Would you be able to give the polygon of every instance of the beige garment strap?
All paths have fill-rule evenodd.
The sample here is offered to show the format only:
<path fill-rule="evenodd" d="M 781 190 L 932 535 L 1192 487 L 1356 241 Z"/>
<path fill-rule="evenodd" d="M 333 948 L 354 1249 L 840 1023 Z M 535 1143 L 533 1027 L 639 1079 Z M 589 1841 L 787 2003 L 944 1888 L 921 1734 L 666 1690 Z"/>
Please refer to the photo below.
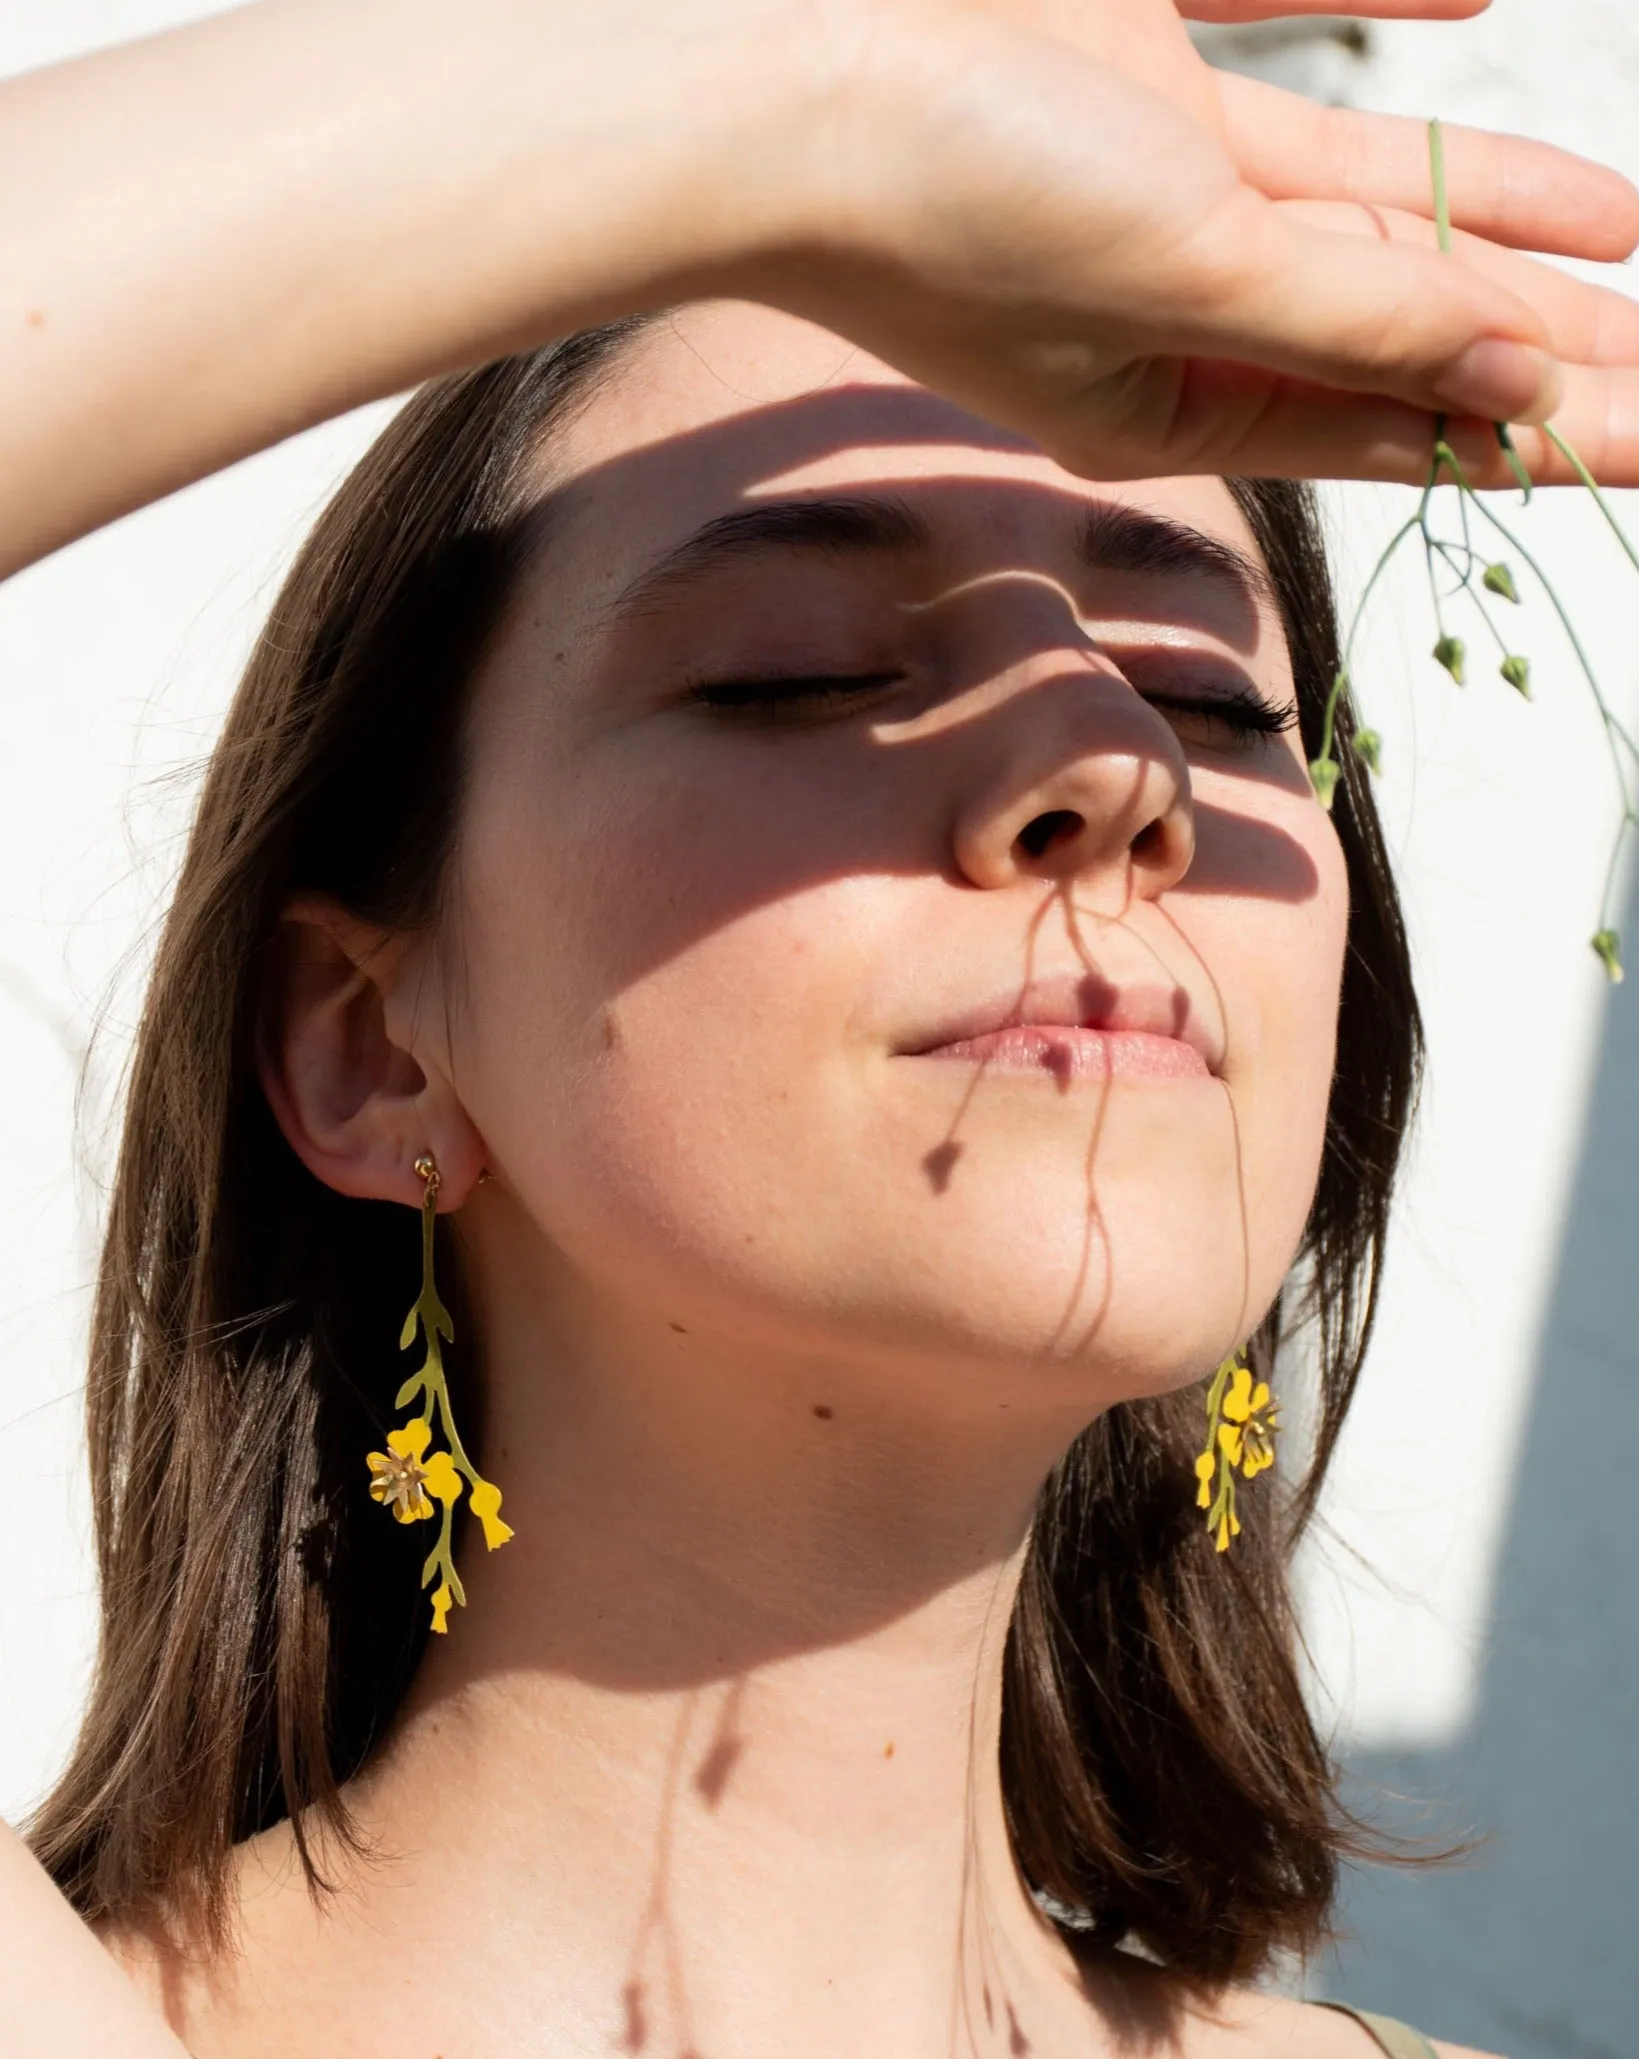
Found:
<path fill-rule="evenodd" d="M 1433 2047 L 1421 2033 L 1399 2021 L 1339 2002 L 1326 2002 L 1319 2005 L 1353 2017 L 1375 2039 L 1389 2059 L 1438 2059 Z"/>

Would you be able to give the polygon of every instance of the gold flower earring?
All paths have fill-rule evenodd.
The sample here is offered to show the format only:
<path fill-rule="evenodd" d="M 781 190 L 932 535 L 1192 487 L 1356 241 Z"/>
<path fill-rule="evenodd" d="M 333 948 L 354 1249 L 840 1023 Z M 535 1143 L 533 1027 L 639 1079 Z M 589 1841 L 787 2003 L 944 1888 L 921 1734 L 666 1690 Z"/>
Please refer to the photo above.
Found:
<path fill-rule="evenodd" d="M 1237 1466 L 1248 1481 L 1274 1464 L 1274 1442 L 1280 1426 L 1280 1410 L 1266 1381 L 1256 1381 L 1237 1350 L 1218 1367 L 1205 1398 L 1208 1421 L 1207 1444 L 1194 1463 L 1198 1481 L 1197 1506 L 1207 1512 L 1207 1527 L 1221 1553 L 1241 1529 L 1235 1506 Z"/>
<path fill-rule="evenodd" d="M 431 1597 L 433 1632 L 445 1633 L 450 1605 L 465 1605 L 465 1594 L 453 1561 L 451 1540 L 454 1509 L 465 1485 L 470 1489 L 469 1506 L 482 1525 L 487 1549 L 497 1549 L 515 1534 L 500 1518 L 501 1492 L 474 1469 L 455 1428 L 442 1358 L 441 1340 L 454 1341 L 453 1323 L 436 1290 L 434 1279 L 434 1231 L 441 1178 L 435 1161 L 429 1153 L 415 1160 L 415 1170 L 425 1183 L 422 1204 L 422 1288 L 400 1332 L 400 1349 L 410 1349 L 420 1328 L 426 1343 L 425 1363 L 402 1386 L 395 1399 L 395 1410 L 421 1401 L 419 1413 L 387 1435 L 388 1453 L 369 1452 L 370 1495 L 404 1524 L 432 1516 L 434 1500 L 443 1508 L 439 1537 L 422 1570 L 422 1588 L 440 1580 Z M 437 1421 L 450 1448 L 428 1452 Z"/>

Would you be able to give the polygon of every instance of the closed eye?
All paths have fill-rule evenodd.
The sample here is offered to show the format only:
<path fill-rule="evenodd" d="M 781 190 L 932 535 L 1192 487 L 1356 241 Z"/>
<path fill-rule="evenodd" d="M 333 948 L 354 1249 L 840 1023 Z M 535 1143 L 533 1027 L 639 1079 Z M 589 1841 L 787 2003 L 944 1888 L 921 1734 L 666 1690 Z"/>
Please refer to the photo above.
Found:
<path fill-rule="evenodd" d="M 814 722 L 838 718 L 874 701 L 902 682 L 902 675 L 891 671 L 854 674 L 796 674 L 702 681 L 689 685 L 683 699 L 725 717 L 766 724 Z M 1208 693 L 1148 692 L 1142 697 L 1183 731 L 1208 744 L 1272 738 L 1295 727 L 1298 717 L 1295 705 L 1277 706 L 1249 687 Z"/>
<path fill-rule="evenodd" d="M 685 701 L 728 717 L 769 724 L 821 720 L 850 713 L 900 683 L 902 675 L 888 671 L 862 674 L 769 676 L 697 682 L 686 688 Z"/>
<path fill-rule="evenodd" d="M 1197 695 L 1157 692 L 1143 694 L 1148 704 L 1170 718 L 1179 730 L 1209 744 L 1258 738 L 1265 742 L 1294 728 L 1299 716 L 1295 704 L 1275 705 L 1249 687 L 1231 691 Z"/>

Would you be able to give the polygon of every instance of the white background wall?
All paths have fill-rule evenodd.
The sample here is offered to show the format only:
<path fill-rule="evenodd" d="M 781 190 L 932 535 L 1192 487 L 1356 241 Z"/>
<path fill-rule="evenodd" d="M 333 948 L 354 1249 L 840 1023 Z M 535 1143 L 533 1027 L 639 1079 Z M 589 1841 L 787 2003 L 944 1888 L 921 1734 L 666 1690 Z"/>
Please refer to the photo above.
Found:
<path fill-rule="evenodd" d="M 1538 699 L 1528 708 L 1482 667 L 1462 694 L 1431 663 L 1427 594 L 1411 558 L 1373 614 L 1363 646 L 1362 695 L 1387 741 L 1382 793 L 1408 900 L 1431 1039 L 1430 1083 L 1391 1263 L 1384 1319 L 1304 1583 L 1318 1679 L 1370 1814 L 1437 1835 L 1478 1827 L 1491 1841 L 1460 1869 L 1361 1878 L 1345 1898 L 1352 1938 L 1314 1982 L 1516 2059 L 1627 2059 L 1639 2036 L 1639 1587 L 1629 1573 L 1639 1431 L 1639 978 L 1612 994 L 1588 951 L 1615 802 L 1593 717 L 1543 600 L 1528 587 L 1515 641 L 1533 657 Z M 81 1348 L 111 1101 L 150 927 L 185 823 L 190 783 L 280 569 L 330 487 L 385 415 L 379 408 L 301 438 L 90 539 L 0 589 L 0 1168 L 0 1813 L 18 1817 L 61 1762 L 86 1674 L 92 1616 L 79 1434 Z M 1269 56 L 1324 93 L 1371 106 L 1527 130 L 1639 171 L 1639 14 L 1622 0 L 1500 0 L 1479 25 L 1373 28 L 1365 55 L 1314 43 Z M 1519 518 L 1573 607 L 1619 706 L 1639 720 L 1639 583 L 1581 499 L 1555 498 Z M 158 0 L 0 0 L 0 70 L 14 70 L 216 10 Z M 1356 586 L 1406 504 L 1401 493 L 1353 487 L 1331 496 L 1344 586 Z M 82 1109 L 75 1102 L 93 1024 L 109 1002 Z M 1628 952 L 1639 971 L 1639 905 Z"/>

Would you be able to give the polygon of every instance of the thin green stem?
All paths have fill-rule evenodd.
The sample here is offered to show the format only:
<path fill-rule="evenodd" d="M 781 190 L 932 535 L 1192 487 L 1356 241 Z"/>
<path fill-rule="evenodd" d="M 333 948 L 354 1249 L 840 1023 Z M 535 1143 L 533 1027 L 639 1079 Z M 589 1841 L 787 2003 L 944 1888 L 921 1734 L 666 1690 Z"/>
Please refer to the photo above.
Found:
<path fill-rule="evenodd" d="M 1322 735 L 1317 755 L 1317 762 L 1325 762 L 1330 759 L 1334 741 L 1337 706 L 1350 678 L 1354 648 L 1367 605 L 1377 585 L 1401 546 L 1423 520 L 1423 508 L 1418 513 L 1407 519 L 1396 532 L 1380 555 L 1361 592 L 1351 616 L 1350 625 L 1345 638 L 1341 665 L 1332 683 L 1323 711 Z M 1426 509 L 1427 495 L 1425 490 L 1424 505 Z"/>
<path fill-rule="evenodd" d="M 1511 655 L 1509 646 L 1497 628 L 1490 609 L 1472 583 L 1472 569 L 1461 574 L 1458 591 L 1466 593 L 1501 654 L 1505 657 Z M 1435 547 L 1450 564 L 1457 547 L 1436 539 Z M 1457 568 L 1453 565 L 1454 574 Z"/>
<path fill-rule="evenodd" d="M 1639 765 L 1639 747 L 1607 701 L 1588 653 L 1554 585 L 1532 552 L 1474 491 L 1451 447 L 1442 440 L 1436 446 L 1436 467 L 1448 467 L 1461 495 L 1473 500 L 1476 509 L 1537 578 L 1556 613 L 1591 692 L 1603 726 L 1622 805 L 1622 814 L 1607 871 L 1601 903 L 1601 925 L 1608 923 L 1620 859 L 1628 833 L 1639 821 L 1619 746 Z M 1603 501 L 1586 470 L 1562 439 L 1555 439 L 1598 499 Z M 1614 515 L 1606 508 L 1605 515 L 1639 570 L 1639 561 Z"/>
<path fill-rule="evenodd" d="M 1612 903 L 1615 893 L 1621 858 L 1629 835 L 1639 823 L 1639 815 L 1630 807 L 1623 814 L 1609 859 L 1601 898 L 1600 929 L 1612 927 Z"/>
<path fill-rule="evenodd" d="M 1635 569 L 1639 571 L 1639 554 L 1595 479 L 1573 448 L 1550 423 L 1543 425 L 1543 433 L 1572 467 L 1581 482 L 1591 494 L 1596 505 Z"/>
<path fill-rule="evenodd" d="M 1523 504 L 1530 504 L 1533 494 L 1533 482 L 1515 446 L 1509 426 L 1499 421 L 1494 427 L 1498 443 L 1521 491 Z"/>
<path fill-rule="evenodd" d="M 1469 561 L 1469 570 L 1464 574 L 1465 580 L 1471 576 L 1473 562 L 1477 554 L 1473 547 L 1466 495 L 1458 494 L 1459 515 L 1462 531 L 1462 546 Z"/>
<path fill-rule="evenodd" d="M 1442 596 L 1439 589 L 1435 568 L 1435 554 L 1436 540 L 1425 524 L 1422 531 L 1430 593 L 1439 637 L 1444 642 L 1447 634 L 1444 618 Z"/>
<path fill-rule="evenodd" d="M 1450 253 L 1452 247 L 1451 224 L 1446 181 L 1442 125 L 1437 118 L 1429 122 L 1429 149 L 1438 244 L 1442 253 Z"/>
<path fill-rule="evenodd" d="M 1346 673 L 1351 669 L 1355 644 L 1363 616 L 1373 592 L 1394 556 L 1408 536 L 1422 525 L 1423 516 L 1421 508 L 1418 513 L 1407 519 L 1396 532 L 1380 556 L 1361 593 L 1354 609 L 1344 649 L 1343 668 Z"/>
<path fill-rule="evenodd" d="M 1441 593 L 1435 568 L 1437 557 L 1459 582 L 1453 593 L 1467 590 L 1504 658 L 1504 675 L 1524 691 L 1524 679 L 1510 676 L 1523 663 L 1511 654 L 1483 597 L 1473 584 L 1476 557 L 1470 521 L 1469 502 L 1539 581 L 1563 629 L 1598 710 L 1622 804 L 1622 814 L 1606 873 L 1601 920 L 1607 926 L 1626 837 L 1639 826 L 1639 814 L 1629 783 L 1629 764 L 1639 768 L 1639 747 L 1605 697 L 1591 659 L 1561 598 L 1536 558 L 1497 514 L 1476 496 L 1446 436 L 1445 416 L 1436 416 L 1433 460 L 1415 518 L 1397 533 L 1368 582 L 1367 593 L 1413 526 L 1421 531 L 1440 643 L 1435 654 L 1458 676 L 1461 650 L 1453 652 L 1445 631 Z M 1639 571 L 1639 553 L 1587 466 L 1558 430 L 1547 424 L 1543 433 L 1587 489 L 1634 569 Z M 1437 244 L 1443 254 L 1452 251 L 1452 236 L 1442 123 L 1434 118 L 1426 125 Z M 1429 509 L 1434 488 L 1447 469 L 1457 489 L 1463 540 L 1460 546 L 1437 537 L 1429 525 Z M 1336 706 L 1349 681 L 1351 657 L 1366 594 L 1350 626 L 1345 658 L 1326 703 L 1321 761 L 1329 760 Z M 1498 443 L 1527 504 L 1532 499 L 1532 483 L 1505 421 L 1493 424 Z M 1622 978 L 1615 931 L 1604 925 L 1591 941 L 1613 979 Z M 1337 776 L 1335 766 L 1328 767 L 1323 788 L 1318 764 L 1310 769 L 1324 800 Z"/>
<path fill-rule="evenodd" d="M 1593 697 L 1604 727 L 1623 810 L 1609 858 L 1601 899 L 1599 925 L 1602 933 L 1612 925 L 1612 903 L 1627 838 L 1639 820 L 1618 745 L 1624 746 L 1630 757 L 1639 763 L 1639 747 L 1606 701 L 1590 659 L 1562 601 L 1537 560 L 1492 510 L 1476 496 L 1476 506 L 1542 584 L 1567 636 Z"/>
<path fill-rule="evenodd" d="M 1624 806 L 1631 813 L 1632 803 L 1616 744 L 1620 743 L 1639 766 L 1639 746 L 1611 708 L 1601 688 L 1591 660 L 1565 606 L 1537 560 L 1504 523 L 1476 495 L 1476 506 L 1541 583 L 1559 619 L 1594 698 L 1610 740 Z"/>
<path fill-rule="evenodd" d="M 1435 538 L 1436 546 L 1462 584 L 1468 585 L 1472 580 L 1475 565 L 1480 562 L 1480 554 L 1467 543 L 1459 543 L 1447 538 Z"/>

